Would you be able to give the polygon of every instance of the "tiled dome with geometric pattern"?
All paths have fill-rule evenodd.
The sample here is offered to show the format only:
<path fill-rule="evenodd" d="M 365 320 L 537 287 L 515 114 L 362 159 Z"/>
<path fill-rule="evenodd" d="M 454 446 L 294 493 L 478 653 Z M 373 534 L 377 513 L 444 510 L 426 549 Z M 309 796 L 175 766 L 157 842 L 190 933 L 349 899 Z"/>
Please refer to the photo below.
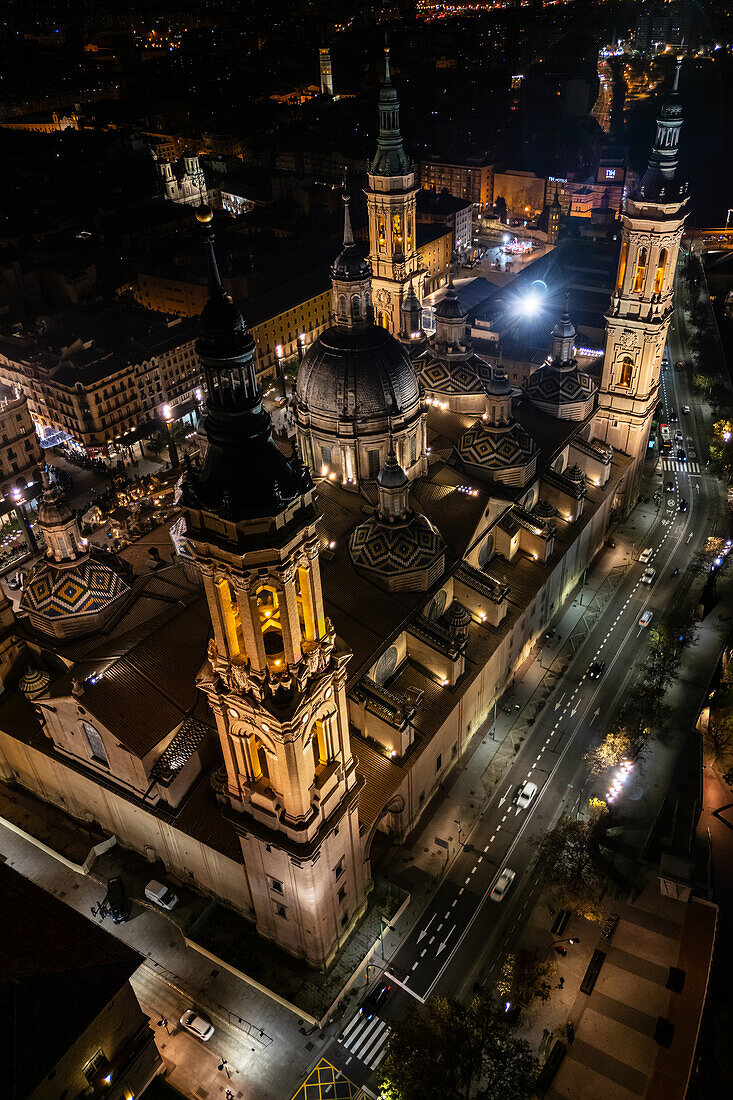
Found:
<path fill-rule="evenodd" d="M 538 368 L 525 383 L 524 390 L 527 397 L 533 406 L 559 419 L 583 420 L 592 410 L 597 387 L 589 375 L 579 370 L 576 363 L 572 361 L 570 365 L 547 364 Z"/>
<path fill-rule="evenodd" d="M 444 568 L 445 544 L 439 532 L 424 516 L 412 513 L 406 522 L 394 524 L 382 522 L 376 512 L 356 528 L 349 537 L 349 551 L 354 566 L 391 591 L 425 591 L 442 573 Z"/>
<path fill-rule="evenodd" d="M 485 476 L 505 484 L 524 485 L 534 476 L 539 452 L 538 447 L 523 427 L 517 422 L 495 425 L 478 420 L 462 435 L 457 447 L 458 454 L 463 464 L 480 476 Z"/>
<path fill-rule="evenodd" d="M 34 567 L 24 587 L 19 609 L 28 614 L 34 625 L 42 629 L 47 625 L 50 632 L 59 633 L 54 628 L 55 624 L 64 621 L 65 626 L 61 633 L 65 636 L 83 632 L 89 619 L 109 611 L 117 602 L 126 598 L 130 592 L 130 586 L 122 575 L 101 558 L 101 552 L 96 552 L 66 566 L 46 560 L 40 560 Z"/>
<path fill-rule="evenodd" d="M 475 353 L 464 359 L 444 359 L 435 356 L 428 351 L 425 356 L 418 361 L 420 382 L 428 393 L 437 393 L 445 396 L 463 394 L 483 394 L 492 380 L 491 366 Z"/>

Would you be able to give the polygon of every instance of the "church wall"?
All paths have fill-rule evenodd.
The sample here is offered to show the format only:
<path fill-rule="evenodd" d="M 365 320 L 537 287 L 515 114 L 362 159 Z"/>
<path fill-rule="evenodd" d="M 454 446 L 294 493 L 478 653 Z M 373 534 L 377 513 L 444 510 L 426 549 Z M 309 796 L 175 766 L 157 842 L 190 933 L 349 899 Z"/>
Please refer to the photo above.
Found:
<path fill-rule="evenodd" d="M 445 775 L 466 750 L 472 736 L 489 717 L 495 701 L 500 698 L 550 620 L 603 545 L 613 498 L 610 493 L 580 534 L 557 561 L 531 603 L 517 619 L 511 632 L 500 639 L 479 674 L 467 688 L 449 716 L 437 731 L 412 768 L 399 792 L 405 798 L 405 811 L 397 818 L 400 835 L 404 836 L 415 827 Z M 440 756 L 441 767 L 435 767 Z"/>
<path fill-rule="evenodd" d="M 46 723 L 46 732 L 60 751 L 65 752 L 79 760 L 82 765 L 97 772 L 102 776 L 113 776 L 116 781 L 141 794 L 149 787 L 149 779 L 142 760 L 124 749 L 117 738 L 91 713 L 87 711 L 82 702 L 75 699 L 60 699 L 51 704 L 41 703 Z M 109 766 L 96 762 L 82 725 L 84 721 L 96 730 L 103 743 Z"/>
<path fill-rule="evenodd" d="M 161 859 L 170 875 L 202 891 L 217 896 L 249 917 L 254 910 L 244 867 L 159 818 L 46 754 L 16 740 L 4 731 L 0 731 L 0 763 L 7 778 L 15 780 L 32 793 L 81 821 L 97 820 L 103 829 L 117 836 L 118 843 L 145 856 Z"/>

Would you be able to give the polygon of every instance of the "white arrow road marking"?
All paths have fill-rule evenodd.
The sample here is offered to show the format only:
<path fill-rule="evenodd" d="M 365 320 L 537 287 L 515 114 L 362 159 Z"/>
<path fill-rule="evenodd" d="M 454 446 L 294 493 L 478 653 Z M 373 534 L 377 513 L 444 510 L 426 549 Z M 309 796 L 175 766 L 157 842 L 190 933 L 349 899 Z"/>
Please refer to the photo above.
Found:
<path fill-rule="evenodd" d="M 559 700 L 555 703 L 554 707 L 555 711 L 557 711 L 561 705 L 563 700 L 565 696 L 565 692 L 563 692 L 563 694 Z"/>
<path fill-rule="evenodd" d="M 436 913 L 432 916 L 423 930 L 421 930 L 417 937 L 418 944 L 426 935 L 431 923 L 435 919 Z"/>
<path fill-rule="evenodd" d="M 436 951 L 436 956 L 440 954 L 444 950 L 451 935 L 455 930 L 455 926 L 452 926 L 450 930 L 443 941 L 439 945 Z"/>
<path fill-rule="evenodd" d="M 509 796 L 512 788 L 510 787 L 507 791 L 505 795 L 500 798 L 499 802 L 499 806 L 500 808 Z"/>
<path fill-rule="evenodd" d="M 577 711 L 579 706 L 579 702 L 576 702 L 576 703 L 570 714 L 571 717 L 574 717 Z"/>
<path fill-rule="evenodd" d="M 596 709 L 591 718 L 591 722 L 597 718 L 600 713 L 600 707 Z"/>
<path fill-rule="evenodd" d="M 515 814 L 516 817 L 519 813 L 520 813 L 522 808 L 521 807 L 517 807 Z"/>

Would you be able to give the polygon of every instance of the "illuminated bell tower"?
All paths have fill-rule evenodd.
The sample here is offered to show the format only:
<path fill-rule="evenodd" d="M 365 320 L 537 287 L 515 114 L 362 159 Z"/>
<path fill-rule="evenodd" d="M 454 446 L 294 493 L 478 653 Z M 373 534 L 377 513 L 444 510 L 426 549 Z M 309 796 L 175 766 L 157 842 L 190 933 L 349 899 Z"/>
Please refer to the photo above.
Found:
<path fill-rule="evenodd" d="M 399 123 L 399 100 L 390 76 L 389 48 L 385 46 L 385 73 L 379 99 L 379 134 L 377 151 L 368 172 L 367 200 L 373 295 L 376 321 L 397 337 L 401 331 L 400 306 L 410 287 L 410 283 L 420 302 L 424 296 L 425 271 L 421 270 L 416 239 L 416 198 L 418 190 L 414 166 L 404 150 Z"/>
<path fill-rule="evenodd" d="M 622 508 L 626 511 L 635 503 L 658 395 L 660 370 L 673 306 L 675 268 L 686 215 L 687 185 L 678 178 L 680 128 L 682 124 L 682 109 L 678 89 L 680 64 L 678 60 L 672 92 L 660 111 L 654 146 L 646 172 L 635 190 L 627 197 L 622 217 L 622 238 L 616 284 L 606 319 L 606 341 L 598 410 L 594 423 L 595 435 L 635 459 L 624 480 Z"/>
<path fill-rule="evenodd" d="M 264 408 L 255 377 L 254 344 L 240 313 L 222 289 L 214 257 L 210 210 L 204 206 L 196 212 L 206 235 L 210 273 L 210 296 L 202 315 L 198 352 L 204 367 L 207 390 L 206 434 L 209 443 L 201 472 L 188 471 L 183 490 L 188 537 L 202 575 L 213 628 L 207 661 L 198 679 L 216 719 L 224 763 L 215 785 L 223 812 L 238 833 L 258 932 L 315 967 L 325 966 L 365 909 L 366 876 L 359 831 L 357 766 L 350 750 L 345 685 L 348 653 L 338 641 L 323 608 L 313 483 L 296 450 L 288 460 L 273 440 L 270 416 Z"/>

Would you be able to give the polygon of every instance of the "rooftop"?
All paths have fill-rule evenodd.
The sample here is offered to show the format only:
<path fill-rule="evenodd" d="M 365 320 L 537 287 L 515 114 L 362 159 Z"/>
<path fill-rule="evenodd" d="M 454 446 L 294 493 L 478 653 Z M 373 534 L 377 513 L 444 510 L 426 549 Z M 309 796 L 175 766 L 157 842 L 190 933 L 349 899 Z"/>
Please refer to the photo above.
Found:
<path fill-rule="evenodd" d="M 22 1095 L 30 1095 L 77 1041 L 140 966 L 143 958 L 127 945 L 0 862 L 0 892 L 4 901 L 0 910 L 0 1022 L 4 1039 L 0 1047 L 0 1080 L 6 1083 L 7 1096 L 18 1095 L 17 1082 L 22 1082 Z"/>

